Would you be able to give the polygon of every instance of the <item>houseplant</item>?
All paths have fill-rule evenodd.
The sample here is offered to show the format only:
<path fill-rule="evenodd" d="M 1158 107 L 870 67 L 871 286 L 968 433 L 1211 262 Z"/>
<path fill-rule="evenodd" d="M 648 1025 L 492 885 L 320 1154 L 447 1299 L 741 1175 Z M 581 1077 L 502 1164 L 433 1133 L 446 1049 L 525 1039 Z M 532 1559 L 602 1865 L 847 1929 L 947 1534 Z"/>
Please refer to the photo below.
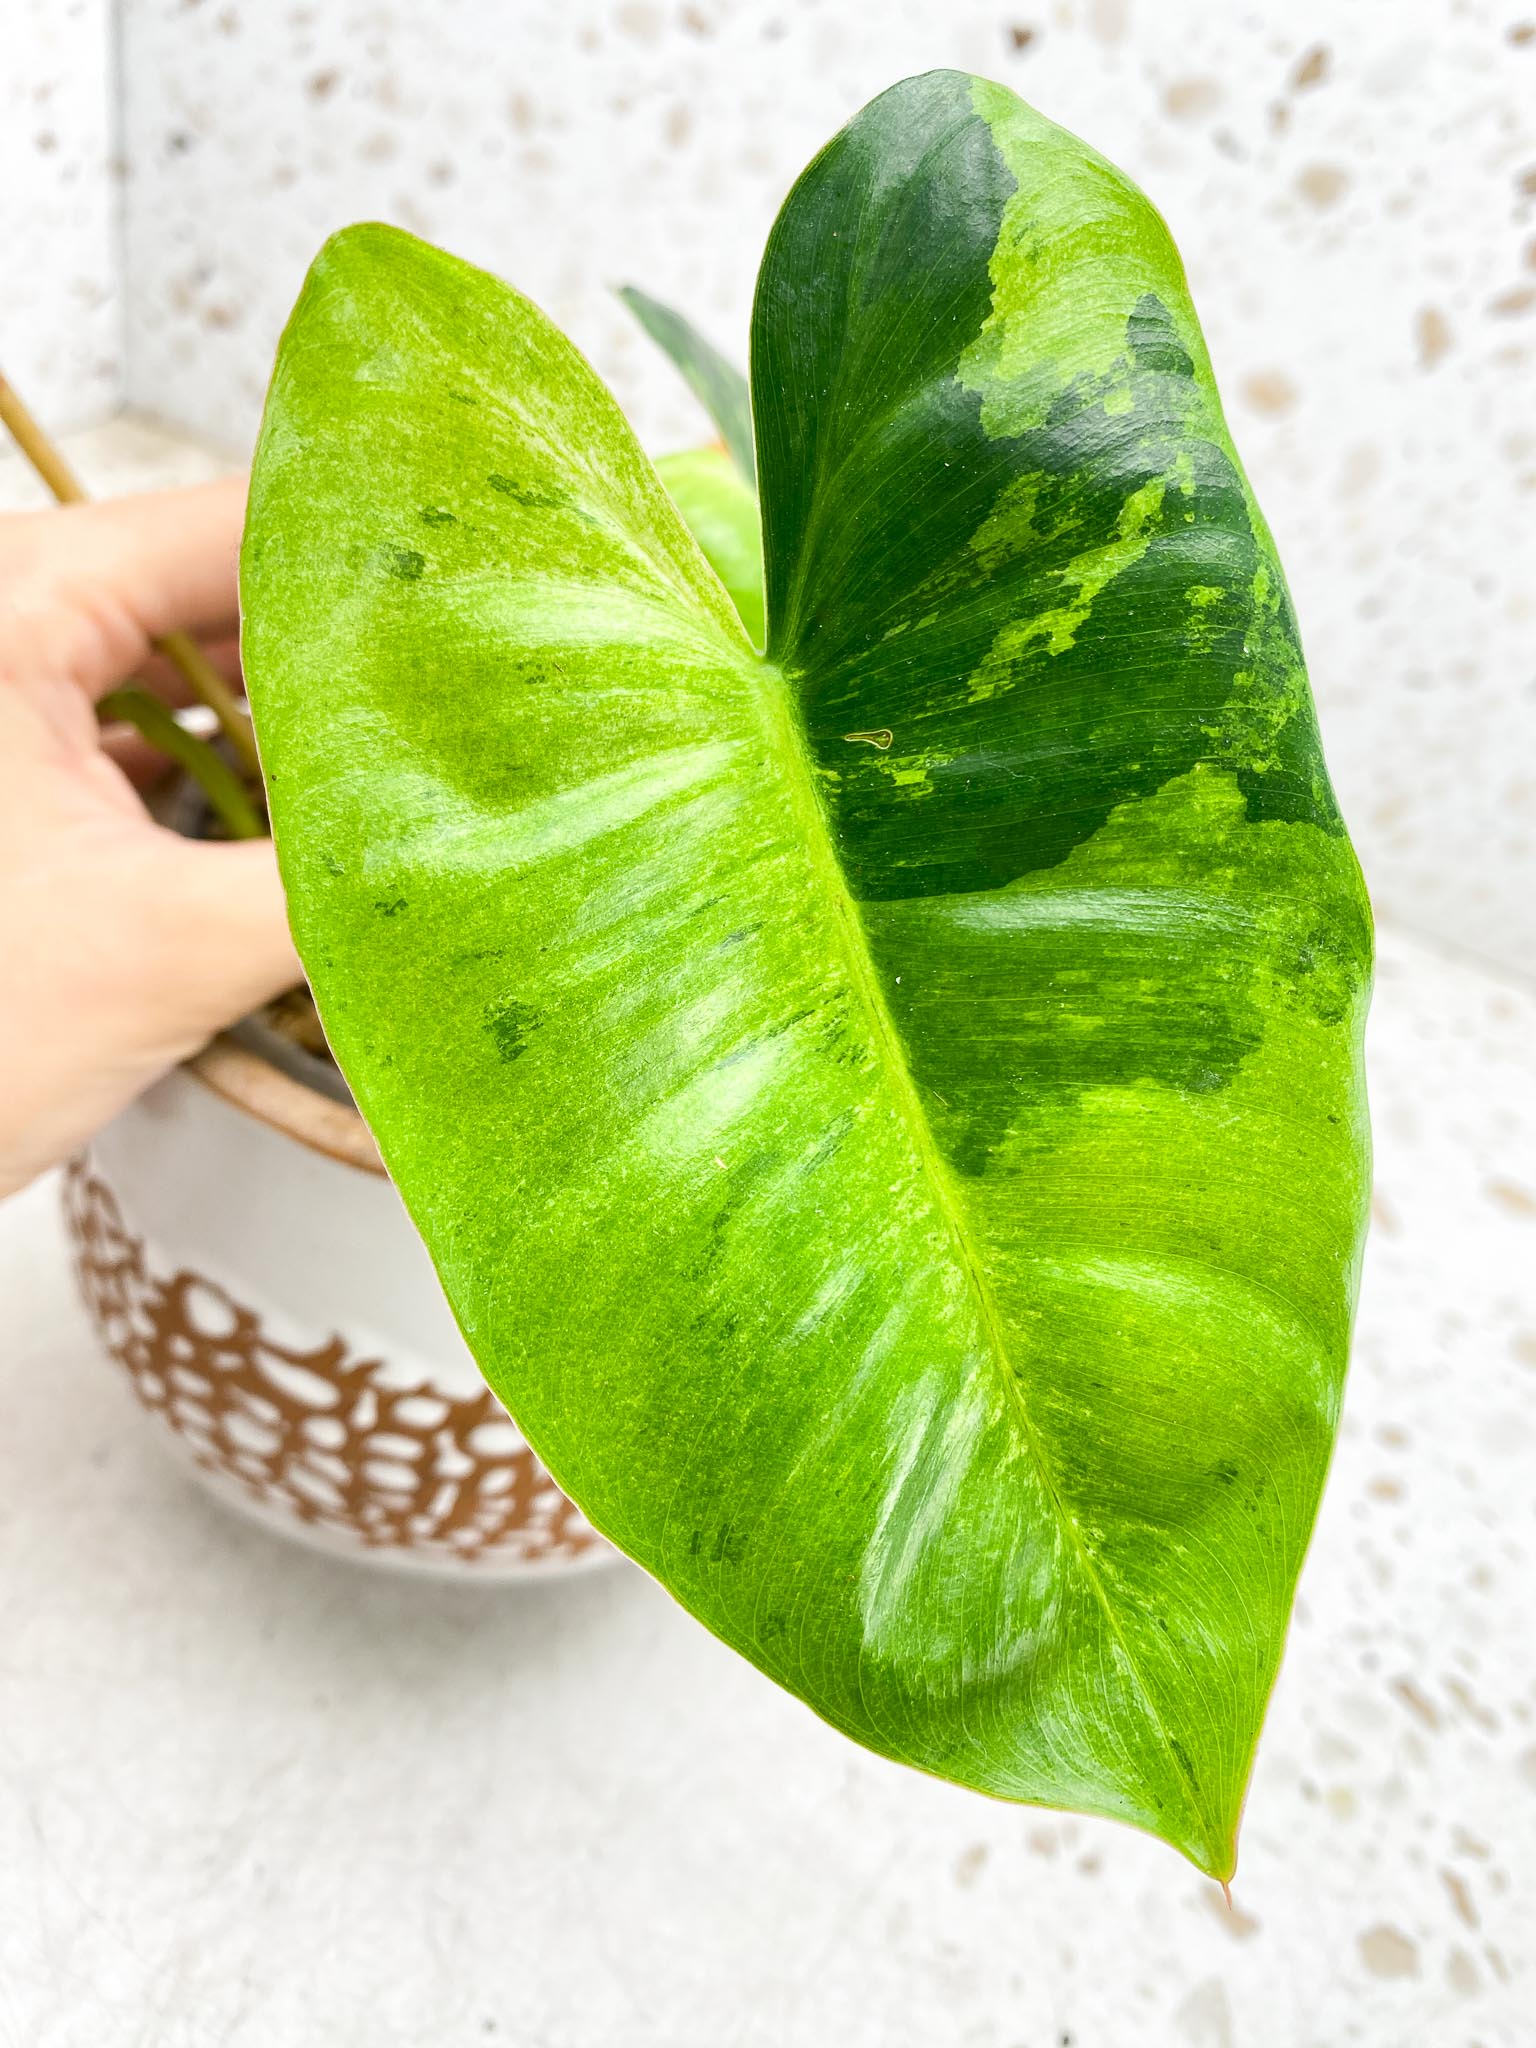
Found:
<path fill-rule="evenodd" d="M 318 258 L 280 350 L 254 475 L 244 563 L 245 657 L 295 931 L 330 1039 L 488 1378 L 568 1494 L 714 1630 L 836 1725 L 883 1753 L 999 1795 L 1112 1815 L 1157 1832 L 1218 1878 L 1232 1871 L 1238 1811 L 1336 1424 L 1363 1223 L 1368 1144 L 1359 1065 L 1370 917 L 1324 769 L 1282 572 L 1228 437 L 1176 254 L 1148 202 L 1102 159 L 984 81 L 933 73 L 876 100 L 811 164 L 769 239 L 752 326 L 753 446 L 735 480 L 715 456 L 667 493 L 597 379 L 539 313 L 505 286 L 389 229 L 350 229 Z M 763 632 L 751 630 L 740 534 L 754 485 L 761 493 Z M 701 541 L 738 584 L 734 605 L 677 516 L 693 487 Z"/>
<path fill-rule="evenodd" d="M 480 1363 L 564 1488 L 705 1623 L 836 1725 L 883 1753 L 999 1795 L 1109 1814 L 1155 1831 L 1222 1878 L 1338 1414 L 1368 1175 L 1359 1045 L 1371 954 L 1368 908 L 1326 776 L 1282 572 L 1227 435 L 1176 252 L 1147 201 L 1098 156 L 986 82 L 932 73 L 877 99 L 810 165 L 770 236 L 753 313 L 752 396 L 765 563 L 766 653 L 758 654 L 611 399 L 565 339 L 510 288 L 390 229 L 349 229 L 320 254 L 282 342 L 255 467 L 243 569 L 245 656 L 294 928 L 331 1039 Z"/>

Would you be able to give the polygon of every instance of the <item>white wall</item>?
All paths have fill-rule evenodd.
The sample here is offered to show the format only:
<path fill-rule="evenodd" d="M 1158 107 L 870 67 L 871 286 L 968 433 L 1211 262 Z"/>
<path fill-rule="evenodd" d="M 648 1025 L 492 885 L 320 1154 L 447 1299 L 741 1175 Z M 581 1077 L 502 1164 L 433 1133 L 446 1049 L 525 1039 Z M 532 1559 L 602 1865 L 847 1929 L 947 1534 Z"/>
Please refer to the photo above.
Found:
<path fill-rule="evenodd" d="M 49 426 L 65 429 L 102 419 L 119 403 L 122 390 L 121 303 L 118 287 L 117 221 L 119 190 L 114 157 L 111 0 L 0 0 L 0 367 Z"/>
<path fill-rule="evenodd" d="M 122 0 L 131 399 L 239 447 L 248 444 L 277 333 L 310 256 L 328 230 L 363 215 L 390 217 L 505 273 L 544 304 L 588 351 L 657 447 L 696 436 L 700 420 L 608 292 L 629 277 L 674 300 L 740 351 L 757 257 L 779 198 L 808 155 L 866 98 L 906 71 L 952 63 L 998 76 L 1114 156 L 1153 192 L 1183 246 L 1237 431 L 1293 578 L 1339 790 L 1381 907 L 1408 923 L 1526 973 L 1536 952 L 1536 0 L 881 0 L 436 0 L 429 6 L 379 0 Z"/>

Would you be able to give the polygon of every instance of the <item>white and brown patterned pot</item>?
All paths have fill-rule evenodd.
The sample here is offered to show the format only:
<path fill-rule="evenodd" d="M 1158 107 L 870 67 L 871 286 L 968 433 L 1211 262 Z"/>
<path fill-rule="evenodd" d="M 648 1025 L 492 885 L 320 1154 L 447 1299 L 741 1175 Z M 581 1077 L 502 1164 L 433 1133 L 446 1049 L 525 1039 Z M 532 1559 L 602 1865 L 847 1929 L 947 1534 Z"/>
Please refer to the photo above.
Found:
<path fill-rule="evenodd" d="M 290 1536 L 360 1560 L 471 1579 L 548 1578 L 605 1563 L 615 1555 L 553 1483 L 479 1376 L 416 1234 L 355 1108 L 230 1036 L 221 1038 L 134 1103 L 73 1162 L 66 1177 L 65 1209 L 83 1295 L 107 1351 L 125 1368 L 140 1399 L 214 1492 Z"/>

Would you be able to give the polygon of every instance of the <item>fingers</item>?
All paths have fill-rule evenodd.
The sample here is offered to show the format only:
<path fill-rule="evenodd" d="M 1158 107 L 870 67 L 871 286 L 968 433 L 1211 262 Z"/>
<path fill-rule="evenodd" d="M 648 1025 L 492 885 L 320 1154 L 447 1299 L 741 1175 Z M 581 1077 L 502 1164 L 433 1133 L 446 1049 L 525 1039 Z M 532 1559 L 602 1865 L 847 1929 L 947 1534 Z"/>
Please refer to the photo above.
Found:
<path fill-rule="evenodd" d="M 55 518 L 71 525 L 72 578 L 122 606 L 149 639 L 180 629 L 198 635 L 230 635 L 238 620 L 237 567 L 246 493 L 245 478 L 233 477 L 205 485 L 65 508 Z"/>
<path fill-rule="evenodd" d="M 64 673 L 94 697 L 103 694 L 150 659 L 150 642 L 176 630 L 227 642 L 238 626 L 237 566 L 245 496 L 244 478 L 230 478 L 214 484 L 112 501 L 71 505 L 35 515 L 18 515 L 4 523 L 0 555 L 7 595 L 7 638 L 15 657 L 39 672 Z"/>
<path fill-rule="evenodd" d="M 274 847 L 269 839 L 227 844 L 194 843 L 167 835 L 165 885 L 159 893 L 159 910 L 177 966 L 178 1003 L 189 1052 L 213 1034 L 303 979 L 289 931 Z"/>
<path fill-rule="evenodd" d="M 6 957 L 27 963 L 27 1001 L 0 1005 L 0 1197 L 63 1157 L 172 1066 L 192 1055 L 217 1031 L 299 980 L 299 967 L 288 937 L 275 859 L 270 841 L 211 847 L 179 839 L 140 820 L 130 826 L 107 819 L 92 833 L 65 831 L 52 849 L 51 874 L 0 899 L 0 937 Z"/>

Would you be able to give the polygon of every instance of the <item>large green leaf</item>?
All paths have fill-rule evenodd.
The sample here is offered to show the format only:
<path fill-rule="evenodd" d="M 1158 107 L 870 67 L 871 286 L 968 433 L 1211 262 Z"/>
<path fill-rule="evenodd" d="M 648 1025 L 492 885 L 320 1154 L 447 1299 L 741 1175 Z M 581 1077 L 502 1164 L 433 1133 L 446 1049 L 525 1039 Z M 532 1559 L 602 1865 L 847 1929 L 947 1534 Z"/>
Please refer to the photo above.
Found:
<path fill-rule="evenodd" d="M 294 926 L 331 1038 L 484 1369 L 562 1485 L 707 1624 L 833 1723 L 879 1751 L 998 1795 L 1114 1815 L 1160 1833 L 1217 1876 L 1233 1869 L 1237 1817 L 1337 1419 L 1368 1177 L 1359 1045 L 1369 963 L 1369 912 L 1327 782 L 1283 576 L 1230 444 L 1176 254 L 1152 208 L 1117 171 L 994 85 L 934 73 L 879 98 L 811 165 L 774 228 L 757 296 L 752 355 L 767 554 L 768 658 L 759 658 L 609 396 L 565 340 L 513 290 L 397 232 L 359 227 L 321 253 L 283 340 L 256 465 L 245 559 L 246 657 Z"/>

